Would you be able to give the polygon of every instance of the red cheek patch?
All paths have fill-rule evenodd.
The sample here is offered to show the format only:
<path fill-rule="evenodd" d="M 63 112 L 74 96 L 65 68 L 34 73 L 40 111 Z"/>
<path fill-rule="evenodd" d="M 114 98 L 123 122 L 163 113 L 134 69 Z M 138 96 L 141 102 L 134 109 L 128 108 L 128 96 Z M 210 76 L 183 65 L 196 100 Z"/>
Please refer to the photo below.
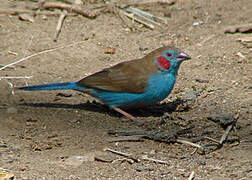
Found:
<path fill-rule="evenodd" d="M 170 67 L 170 61 L 165 58 L 166 57 L 161 56 L 157 58 L 157 60 L 160 66 L 165 69 L 168 70 Z"/>

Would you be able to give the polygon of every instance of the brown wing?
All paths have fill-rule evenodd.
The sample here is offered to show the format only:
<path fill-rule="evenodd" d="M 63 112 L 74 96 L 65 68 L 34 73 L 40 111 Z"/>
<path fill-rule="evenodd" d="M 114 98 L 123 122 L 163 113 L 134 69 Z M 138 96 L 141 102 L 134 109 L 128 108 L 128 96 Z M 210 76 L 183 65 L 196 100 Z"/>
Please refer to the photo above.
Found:
<path fill-rule="evenodd" d="M 140 61 L 141 60 L 133 60 L 135 61 L 130 61 L 121 63 L 114 66 L 110 68 L 105 69 L 101 71 L 84 78 L 77 83 L 78 85 L 92 88 L 96 88 L 109 91 L 122 92 L 136 93 L 140 93 L 143 92 L 147 85 L 148 77 L 149 77 L 145 71 L 145 70 Z"/>
<path fill-rule="evenodd" d="M 158 69 L 154 61 L 157 56 L 161 55 L 164 50 L 171 47 L 163 47 L 153 51 L 144 57 L 145 58 L 129 61 L 124 62 L 116 65 L 93 74 L 84 78 L 77 83 L 78 85 L 92 88 L 96 88 L 109 91 L 122 92 L 136 93 L 140 93 L 144 91 L 147 86 L 148 80 L 151 74 L 157 73 Z"/>

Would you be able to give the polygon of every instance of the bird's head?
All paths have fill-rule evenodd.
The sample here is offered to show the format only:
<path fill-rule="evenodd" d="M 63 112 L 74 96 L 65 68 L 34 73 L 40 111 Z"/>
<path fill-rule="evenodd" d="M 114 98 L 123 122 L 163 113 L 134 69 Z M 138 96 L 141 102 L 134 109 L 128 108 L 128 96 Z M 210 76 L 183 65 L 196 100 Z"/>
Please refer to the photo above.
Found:
<path fill-rule="evenodd" d="M 163 51 L 162 49 L 162 55 L 157 57 L 156 59 L 156 63 L 158 64 L 159 69 L 163 72 L 169 72 L 177 74 L 177 72 L 181 63 L 186 60 L 192 59 L 191 58 L 190 56 L 179 49 L 174 47 L 165 47 Z"/>

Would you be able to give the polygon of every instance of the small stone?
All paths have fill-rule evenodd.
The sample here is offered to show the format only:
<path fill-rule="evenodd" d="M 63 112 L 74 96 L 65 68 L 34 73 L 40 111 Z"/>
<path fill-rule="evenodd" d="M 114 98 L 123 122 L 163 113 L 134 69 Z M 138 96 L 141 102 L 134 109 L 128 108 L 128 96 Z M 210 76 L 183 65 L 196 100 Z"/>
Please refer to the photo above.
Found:
<path fill-rule="evenodd" d="M 232 124 L 233 122 L 234 124 L 235 119 L 232 114 L 227 114 L 219 113 L 215 116 L 211 116 L 207 117 L 207 119 L 220 124 L 221 126 L 226 127 Z"/>
<path fill-rule="evenodd" d="M 200 91 L 189 91 L 185 93 L 182 97 L 182 99 L 190 101 L 196 100 L 194 99 L 198 98 L 196 97 L 200 95 Z"/>
<path fill-rule="evenodd" d="M 71 166 L 75 166 L 76 167 L 80 166 L 83 162 L 90 162 L 95 161 L 95 157 L 99 155 L 96 154 L 102 153 L 104 152 L 98 151 L 94 151 L 96 152 L 91 152 L 87 153 L 84 155 L 79 155 L 71 156 L 64 161 L 64 164 Z"/>
<path fill-rule="evenodd" d="M 140 46 L 139 49 L 140 51 L 144 51 L 148 50 L 148 47 L 144 47 Z"/>
<path fill-rule="evenodd" d="M 33 24 L 34 20 L 33 16 L 32 16 L 29 14 L 22 13 L 24 14 L 19 14 L 19 16 L 18 16 L 20 20 L 32 22 Z"/>
<path fill-rule="evenodd" d="M 52 133 L 48 135 L 48 138 L 54 138 L 58 136 L 58 135 L 57 131 L 56 131 L 52 132 Z"/>
<path fill-rule="evenodd" d="M 204 22 L 200 20 L 201 21 L 197 21 L 193 23 L 193 26 L 197 26 L 203 24 Z"/>
<path fill-rule="evenodd" d="M 95 153 L 95 159 L 96 161 L 107 162 L 112 162 L 117 159 L 116 158 L 114 155 L 113 155 L 106 152 L 98 151 L 96 152 Z"/>
<path fill-rule="evenodd" d="M 45 20 L 49 19 L 48 18 L 46 15 L 42 15 L 42 19 Z"/>
<path fill-rule="evenodd" d="M 84 156 L 73 156 L 69 157 L 69 158 L 65 160 L 64 164 L 71 166 L 75 166 L 76 167 L 81 165 L 84 161 Z"/>
<path fill-rule="evenodd" d="M 137 167 L 135 170 L 139 172 L 146 171 L 154 171 L 154 168 L 152 167 Z"/>
<path fill-rule="evenodd" d="M 196 79 L 195 78 L 196 82 L 203 83 L 209 83 L 209 80 L 205 79 Z"/>
<path fill-rule="evenodd" d="M 171 12 L 166 12 L 168 11 L 164 12 L 164 17 L 166 17 L 171 18 L 172 14 L 171 16 Z"/>
<path fill-rule="evenodd" d="M 26 122 L 26 126 L 32 126 L 34 124 L 31 122 Z"/>
<path fill-rule="evenodd" d="M 37 122 L 39 120 L 34 118 L 30 118 L 25 121 L 27 122 Z"/>
<path fill-rule="evenodd" d="M 7 109 L 7 113 L 10 114 L 16 114 L 17 113 L 17 109 L 14 107 L 10 107 Z"/>
<path fill-rule="evenodd" d="M 7 148 L 8 146 L 4 143 L 0 142 L 0 148 Z"/>
<path fill-rule="evenodd" d="M 106 54 L 115 54 L 115 48 L 108 48 L 103 52 Z"/>

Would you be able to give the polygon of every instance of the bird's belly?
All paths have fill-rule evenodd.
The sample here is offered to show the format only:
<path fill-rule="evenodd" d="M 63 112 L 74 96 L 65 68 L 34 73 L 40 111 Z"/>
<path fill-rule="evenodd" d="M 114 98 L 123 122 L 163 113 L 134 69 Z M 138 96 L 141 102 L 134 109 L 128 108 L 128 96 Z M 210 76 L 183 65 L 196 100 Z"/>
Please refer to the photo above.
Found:
<path fill-rule="evenodd" d="M 170 93 L 173 88 L 175 82 L 175 78 L 171 77 L 167 78 L 168 77 L 158 76 L 151 76 L 147 87 L 143 93 L 136 93 L 118 92 L 106 91 L 97 89 L 93 89 L 91 93 L 90 94 L 95 97 L 102 101 L 104 103 L 110 106 L 115 107 L 129 108 L 136 107 L 140 107 L 156 103 L 166 98 Z"/>

